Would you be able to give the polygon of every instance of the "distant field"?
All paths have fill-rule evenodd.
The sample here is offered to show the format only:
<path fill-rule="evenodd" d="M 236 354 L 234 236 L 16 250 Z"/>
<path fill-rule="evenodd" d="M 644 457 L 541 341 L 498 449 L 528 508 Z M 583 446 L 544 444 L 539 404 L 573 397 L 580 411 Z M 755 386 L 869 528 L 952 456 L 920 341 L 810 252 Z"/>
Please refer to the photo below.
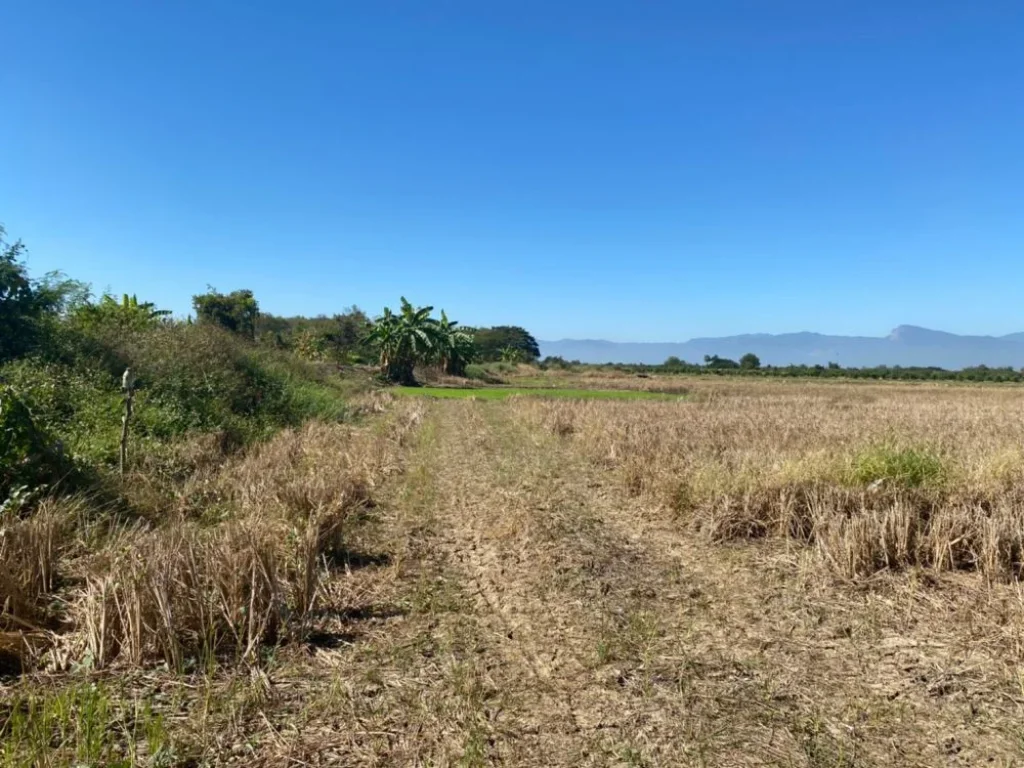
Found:
<path fill-rule="evenodd" d="M 653 400 L 679 400 L 683 395 L 634 390 L 598 390 L 574 388 L 506 387 L 482 388 L 428 387 L 397 387 L 389 391 L 399 395 L 456 399 L 474 398 L 488 400 L 504 400 L 514 395 L 576 399 Z"/>

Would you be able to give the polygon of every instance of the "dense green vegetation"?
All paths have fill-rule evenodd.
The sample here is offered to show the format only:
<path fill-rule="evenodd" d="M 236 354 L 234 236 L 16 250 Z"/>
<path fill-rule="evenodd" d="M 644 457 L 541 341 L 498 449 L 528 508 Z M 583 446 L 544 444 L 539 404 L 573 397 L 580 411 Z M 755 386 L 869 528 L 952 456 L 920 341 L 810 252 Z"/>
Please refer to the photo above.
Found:
<path fill-rule="evenodd" d="M 475 357 L 482 362 L 504 361 L 509 362 L 535 362 L 540 356 L 539 345 L 532 335 L 523 328 L 516 326 L 495 326 L 497 327 L 475 329 L 472 333 L 476 351 Z"/>
<path fill-rule="evenodd" d="M 248 290 L 228 294 L 229 302 L 209 300 L 212 293 L 196 299 L 198 322 L 180 321 L 134 296 L 93 298 L 85 285 L 55 275 L 33 280 L 23 264 L 24 246 L 5 242 L 0 231 L 0 500 L 19 487 L 38 488 L 60 483 L 70 488 L 112 468 L 119 454 L 122 405 L 121 379 L 126 369 L 131 369 L 137 388 L 131 434 L 133 446 L 157 454 L 161 447 L 192 433 L 217 432 L 229 443 L 239 445 L 260 438 L 282 426 L 298 424 L 313 416 L 337 420 L 344 412 L 341 384 L 329 371 L 281 351 L 252 343 L 253 318 L 259 307 Z M 244 310 L 236 315 L 234 301 Z"/>
<path fill-rule="evenodd" d="M 35 279 L 24 265 L 25 245 L 8 241 L 0 228 L 0 496 L 57 486 L 69 489 L 101 479 L 118 464 L 124 396 L 120 382 L 127 369 L 137 384 L 130 433 L 133 454 L 152 456 L 190 434 L 217 433 L 230 445 L 242 445 L 313 417 L 336 419 L 344 416 L 344 385 L 334 366 L 376 365 L 385 380 L 412 385 L 416 369 L 432 368 L 447 375 L 488 377 L 474 362 L 506 365 L 537 360 L 537 340 L 520 327 L 465 329 L 442 312 L 434 319 L 431 307 L 417 308 L 403 298 L 398 313 L 387 308 L 373 321 L 356 306 L 330 317 L 280 317 L 262 312 L 252 290 L 221 292 L 211 287 L 193 297 L 194 319 L 178 319 L 136 295 L 92 295 L 89 286 L 56 273 Z"/>

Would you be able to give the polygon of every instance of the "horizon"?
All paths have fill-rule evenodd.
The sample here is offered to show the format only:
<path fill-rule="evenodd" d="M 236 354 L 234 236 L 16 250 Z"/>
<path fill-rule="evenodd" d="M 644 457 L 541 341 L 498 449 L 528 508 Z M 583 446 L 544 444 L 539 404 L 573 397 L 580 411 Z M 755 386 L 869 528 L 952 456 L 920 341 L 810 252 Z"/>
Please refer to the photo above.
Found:
<path fill-rule="evenodd" d="M 937 328 L 930 328 L 904 323 L 890 329 L 889 333 L 880 335 L 866 334 L 838 334 L 825 331 L 815 331 L 806 329 L 793 331 L 769 332 L 754 331 L 719 337 L 695 336 L 683 339 L 637 340 L 616 341 L 611 339 L 591 337 L 587 338 L 572 338 L 568 337 L 544 339 L 537 339 L 546 343 L 567 341 L 584 342 L 602 342 L 625 345 L 634 344 L 651 344 L 655 345 L 680 344 L 706 339 L 753 337 L 774 337 L 807 335 L 844 338 L 890 339 L 893 333 L 901 329 L 911 329 L 968 338 L 981 338 L 1004 339 L 1024 332 L 1015 330 L 1005 334 L 968 334 Z"/>
<path fill-rule="evenodd" d="M 9 63 L 1 75 L 10 116 L 0 127 L 0 224 L 27 246 L 33 275 L 56 269 L 114 294 L 130 293 L 182 316 L 205 287 L 252 289 L 263 310 L 276 315 L 329 315 L 356 304 L 373 317 L 404 294 L 417 304 L 442 307 L 467 326 L 521 325 L 539 339 L 599 339 L 708 338 L 816 327 L 824 335 L 869 336 L 903 324 L 997 337 L 1019 332 L 1016 287 L 1024 282 L 1020 131 L 1024 126 L 1024 103 L 1012 97 L 1024 74 L 1024 6 L 871 2 L 827 9 L 807 0 L 766 6 L 744 1 L 648 8 L 620 2 L 576 3 L 553 12 L 546 5 L 450 3 L 443 6 L 311 3 L 298 10 L 267 2 L 158 7 L 117 0 L 98 8 L 62 1 L 14 6 L 5 14 Z"/>

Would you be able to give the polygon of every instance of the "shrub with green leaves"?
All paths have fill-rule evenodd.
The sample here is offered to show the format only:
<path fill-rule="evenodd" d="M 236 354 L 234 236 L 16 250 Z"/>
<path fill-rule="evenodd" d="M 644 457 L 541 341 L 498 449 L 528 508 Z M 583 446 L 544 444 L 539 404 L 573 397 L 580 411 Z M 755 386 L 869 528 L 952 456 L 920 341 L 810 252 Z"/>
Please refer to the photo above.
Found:
<path fill-rule="evenodd" d="M 60 467 L 59 456 L 52 448 L 51 439 L 38 428 L 29 409 L 9 385 L 0 385 L 0 501 L 7 498 L 8 493 L 14 488 L 24 485 L 33 486 L 51 482 L 59 476 Z"/>

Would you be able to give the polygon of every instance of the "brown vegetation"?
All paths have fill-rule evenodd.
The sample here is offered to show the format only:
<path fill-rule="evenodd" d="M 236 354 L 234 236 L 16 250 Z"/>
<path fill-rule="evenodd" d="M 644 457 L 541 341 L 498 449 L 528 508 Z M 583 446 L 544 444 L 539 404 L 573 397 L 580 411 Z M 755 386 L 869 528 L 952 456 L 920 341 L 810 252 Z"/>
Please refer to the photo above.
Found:
<path fill-rule="evenodd" d="M 1021 764 L 1023 602 L 1016 584 L 1020 544 L 1017 489 L 1024 474 L 1024 406 L 1008 388 L 697 381 L 681 401 L 411 401 L 378 394 L 359 403 L 360 426 L 313 423 L 239 454 L 206 437 L 139 464 L 167 471 L 139 494 L 145 515 L 113 518 L 81 501 L 8 521 L 19 548 L 0 550 L 10 602 L 4 636 L 50 665 L 0 689 L 4 764 L 490 765 L 901 766 Z"/>
<path fill-rule="evenodd" d="M 570 434 L 595 462 L 616 470 L 628 491 L 655 501 L 678 516 L 680 524 L 715 541 L 784 535 L 813 545 L 836 572 L 845 576 L 868 575 L 879 570 L 919 565 L 943 569 L 974 569 L 1001 580 L 1019 577 L 1024 557 L 1024 403 L 1015 389 L 940 386 L 845 385 L 772 382 L 714 387 L 700 383 L 687 401 L 674 403 L 573 403 L 524 400 L 515 405 L 521 415 L 562 435 Z"/>
<path fill-rule="evenodd" d="M 220 440 L 202 438 L 182 445 L 175 454 L 186 470 L 164 474 L 151 472 L 151 483 L 142 489 L 126 487 L 127 497 L 145 501 L 146 518 L 132 518 L 91 509 L 88 500 L 47 500 L 23 519 L 9 514 L 0 536 L 0 624 L 10 665 L 51 644 L 59 667 L 84 662 L 98 668 L 116 661 L 138 665 L 157 658 L 180 670 L 187 661 L 224 657 L 252 659 L 262 645 L 306 634 L 330 560 L 343 553 L 346 522 L 370 505 L 375 487 L 397 468 L 397 453 L 406 433 L 415 423 L 416 407 L 405 403 L 386 419 L 365 427 L 312 423 L 298 430 L 288 430 L 246 453 L 228 456 Z M 160 467 L 173 466 L 173 459 L 161 459 Z"/>

